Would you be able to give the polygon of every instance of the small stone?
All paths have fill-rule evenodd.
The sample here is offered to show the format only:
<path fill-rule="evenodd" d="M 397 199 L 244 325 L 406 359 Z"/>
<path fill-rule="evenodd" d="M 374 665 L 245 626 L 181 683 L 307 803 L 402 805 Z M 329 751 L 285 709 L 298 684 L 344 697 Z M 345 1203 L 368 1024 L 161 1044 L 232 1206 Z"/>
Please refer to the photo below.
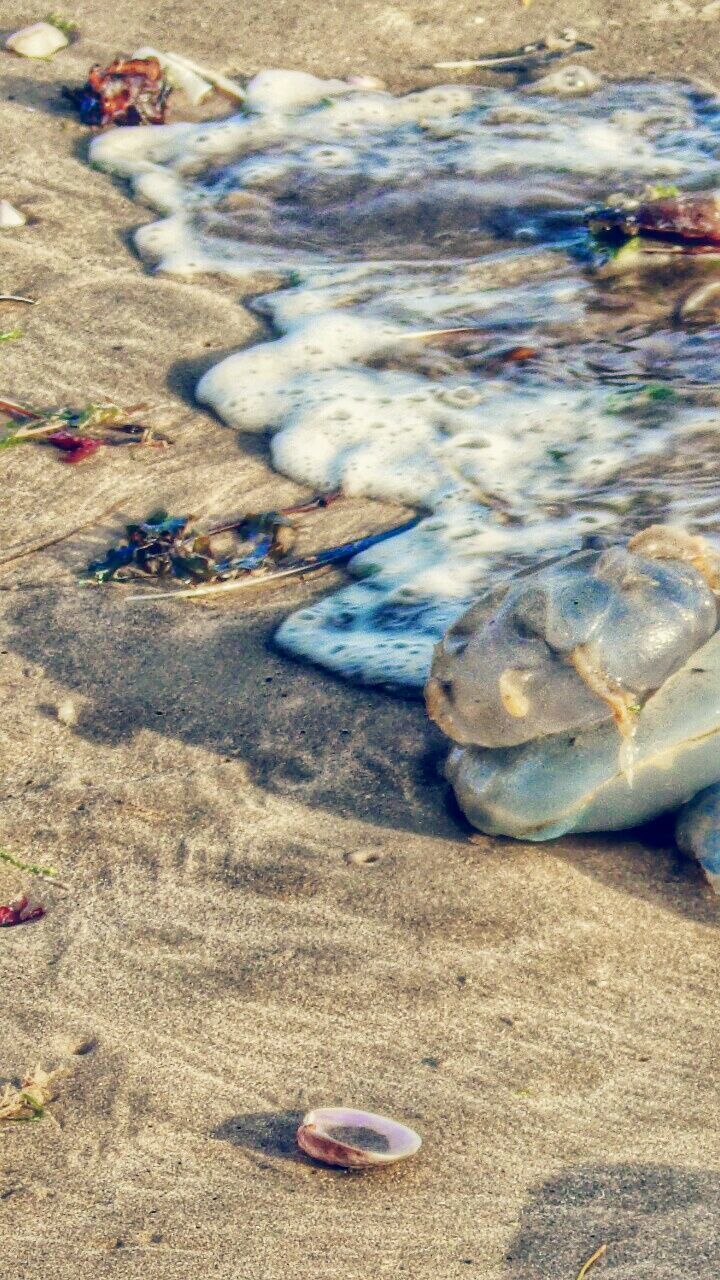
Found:
<path fill-rule="evenodd" d="M 601 78 L 589 69 L 581 65 L 567 65 L 540 78 L 529 86 L 529 92 L 563 97 L 584 96 L 596 91 L 602 84 Z"/>
<path fill-rule="evenodd" d="M 67 727 L 71 727 L 77 724 L 78 718 L 77 710 L 74 702 L 70 698 L 66 698 L 59 703 L 57 707 L 57 718 L 60 723 Z"/>
<path fill-rule="evenodd" d="M 19 227 L 23 225 L 27 222 L 26 216 L 12 205 L 8 200 L 0 200 L 0 229 L 4 230 Z"/>
<path fill-rule="evenodd" d="M 69 43 L 68 37 L 57 27 L 47 22 L 40 22 L 19 30 L 8 37 L 5 42 L 5 49 L 27 58 L 44 59 L 50 58 Z"/>
<path fill-rule="evenodd" d="M 378 77 L 371 75 L 359 75 L 352 75 L 347 78 L 347 83 L 357 90 L 368 92 L 383 92 L 387 91 L 387 83 Z"/>

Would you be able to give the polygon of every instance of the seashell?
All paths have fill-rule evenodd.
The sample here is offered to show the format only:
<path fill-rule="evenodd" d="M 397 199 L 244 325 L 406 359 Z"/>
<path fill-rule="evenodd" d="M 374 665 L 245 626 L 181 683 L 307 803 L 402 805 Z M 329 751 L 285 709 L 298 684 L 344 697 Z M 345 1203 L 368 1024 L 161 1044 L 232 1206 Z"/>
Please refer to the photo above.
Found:
<path fill-rule="evenodd" d="M 193 105 L 199 105 L 213 90 L 212 84 L 190 67 L 177 55 L 170 53 L 162 53 L 151 47 L 145 46 L 135 51 L 133 55 L 133 60 L 144 60 L 150 58 L 156 58 L 168 78 L 177 89 L 181 90 Z"/>
<path fill-rule="evenodd" d="M 23 57 L 39 59 L 46 59 L 50 58 L 69 43 L 68 37 L 58 27 L 46 22 L 40 22 L 17 31 L 8 37 L 5 42 L 5 48 Z"/>
<path fill-rule="evenodd" d="M 165 57 L 172 62 L 174 68 L 183 69 L 192 73 L 203 80 L 208 82 L 217 92 L 235 102 L 244 103 L 246 99 L 245 89 L 236 81 L 228 77 L 204 67 L 183 55 L 175 53 L 166 53 Z"/>
<path fill-rule="evenodd" d="M 392 1163 L 415 1155 L 420 1148 L 422 1139 L 411 1129 L 391 1119 L 372 1113 L 345 1108 L 322 1108 L 307 1112 L 297 1132 L 297 1143 L 301 1150 L 313 1158 L 330 1165 L 347 1168 L 368 1168 Z"/>
<path fill-rule="evenodd" d="M 0 230 L 12 229 L 26 224 L 27 220 L 25 215 L 17 209 L 7 200 L 0 200 Z"/>

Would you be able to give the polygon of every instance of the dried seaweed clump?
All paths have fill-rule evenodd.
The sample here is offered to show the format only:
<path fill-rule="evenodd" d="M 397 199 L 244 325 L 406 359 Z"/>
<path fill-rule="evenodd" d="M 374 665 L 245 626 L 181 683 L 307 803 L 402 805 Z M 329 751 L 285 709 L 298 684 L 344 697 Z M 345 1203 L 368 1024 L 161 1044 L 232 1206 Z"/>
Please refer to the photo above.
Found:
<path fill-rule="evenodd" d="M 117 58 L 105 68 L 96 65 L 91 68 L 86 84 L 79 90 L 64 90 L 64 94 L 78 110 L 82 123 L 91 126 L 164 124 L 168 99 L 172 89 L 156 57 L 127 59 Z"/>
<path fill-rule="evenodd" d="M 42 1118 L 45 1114 L 46 1105 L 55 1098 L 54 1084 L 58 1077 L 64 1074 L 62 1068 L 47 1072 L 38 1065 L 33 1071 L 27 1073 L 22 1079 L 19 1086 L 7 1082 L 0 1094 L 0 1121 L 28 1121 Z"/>

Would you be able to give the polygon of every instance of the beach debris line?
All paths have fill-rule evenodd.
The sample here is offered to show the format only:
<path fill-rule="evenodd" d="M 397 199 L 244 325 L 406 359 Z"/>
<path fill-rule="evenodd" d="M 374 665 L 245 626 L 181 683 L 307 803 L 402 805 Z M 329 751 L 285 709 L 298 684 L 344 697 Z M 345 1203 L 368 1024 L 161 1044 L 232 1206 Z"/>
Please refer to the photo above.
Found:
<path fill-rule="evenodd" d="M 30 923 L 41 918 L 45 915 L 45 908 L 39 904 L 31 907 L 28 898 L 24 896 L 6 905 L 0 905 L 0 928 L 9 927 Z"/>
<path fill-rule="evenodd" d="M 281 509 L 246 515 L 235 521 L 204 530 L 194 525 L 192 516 L 172 516 L 163 510 L 152 513 L 145 522 L 126 526 L 127 541 L 109 551 L 105 557 L 90 564 L 83 580 L 96 584 L 148 577 L 185 585 L 185 589 L 134 596 L 129 599 L 196 598 L 249 586 L 261 586 L 294 577 L 304 577 L 350 559 L 360 551 L 408 529 L 416 521 L 327 548 L 304 557 L 292 557 L 297 532 L 291 517 L 324 509 L 342 496 L 338 491 L 317 495 L 305 502 Z M 231 533 L 234 543 L 215 551 L 212 540 Z"/>
<path fill-rule="evenodd" d="M 62 1068 L 47 1072 L 38 1065 L 24 1076 L 18 1086 L 7 1082 L 0 1094 L 0 1121 L 19 1122 L 42 1119 L 46 1113 L 47 1104 L 55 1098 L 55 1081 L 65 1073 Z"/>
<path fill-rule="evenodd" d="M 133 420 L 132 415 L 148 407 L 143 404 L 134 405 L 126 410 L 114 404 L 92 404 L 78 411 L 67 407 L 46 411 L 39 411 L 11 401 L 0 400 L 0 414 L 4 414 L 14 425 L 4 433 L 0 430 L 0 450 L 30 443 L 49 445 L 59 451 L 64 462 L 76 464 L 89 458 L 104 446 L 124 446 L 167 448 L 171 442 L 167 436 Z M 96 434 L 90 435 L 84 434 L 89 427 Z"/>
<path fill-rule="evenodd" d="M 48 20 L 36 23 L 12 33 L 5 41 L 5 49 L 20 56 L 33 59 L 46 60 L 51 58 L 58 52 L 69 44 L 69 34 L 65 25 L 65 29 L 56 21 L 49 20 L 55 16 L 51 14 Z"/>
<path fill-rule="evenodd" d="M 168 100 L 173 89 L 157 57 L 127 59 L 117 58 L 105 68 L 95 64 L 90 70 L 86 84 L 80 89 L 63 88 L 63 93 L 78 111 L 83 124 L 96 127 L 135 125 L 164 124 Z"/>
<path fill-rule="evenodd" d="M 367 1169 L 397 1162 L 415 1155 L 421 1147 L 422 1139 L 414 1130 L 392 1119 L 369 1112 L 345 1108 L 319 1108 L 306 1113 L 298 1129 L 296 1137 L 298 1146 L 306 1155 L 329 1165 L 350 1169 Z"/>

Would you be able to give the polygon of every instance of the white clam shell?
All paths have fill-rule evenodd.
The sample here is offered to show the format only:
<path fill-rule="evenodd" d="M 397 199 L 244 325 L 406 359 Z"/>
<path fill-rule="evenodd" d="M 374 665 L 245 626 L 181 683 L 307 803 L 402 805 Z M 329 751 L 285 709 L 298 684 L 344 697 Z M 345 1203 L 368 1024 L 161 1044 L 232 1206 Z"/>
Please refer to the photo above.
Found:
<path fill-rule="evenodd" d="M 12 205 L 8 200 L 0 200 L 0 230 L 10 229 L 22 226 L 27 222 L 26 216 Z"/>
<path fill-rule="evenodd" d="M 297 1142 L 303 1152 L 315 1159 L 334 1166 L 349 1168 L 366 1168 L 393 1163 L 416 1154 L 423 1141 L 415 1131 L 389 1118 L 372 1113 L 346 1108 L 319 1108 L 306 1114 L 297 1132 Z"/>
<path fill-rule="evenodd" d="M 181 90 L 193 105 L 197 105 L 201 102 L 211 93 L 213 88 L 212 84 L 183 62 L 181 58 L 172 53 L 163 53 L 149 46 L 144 46 L 133 53 L 133 58 L 144 59 L 154 57 L 159 61 L 163 70 L 174 85 Z"/>
<path fill-rule="evenodd" d="M 29 58 L 44 59 L 50 58 L 69 43 L 67 36 L 58 28 L 48 22 L 40 22 L 17 31 L 8 37 L 5 42 L 5 48 L 21 56 Z"/>

